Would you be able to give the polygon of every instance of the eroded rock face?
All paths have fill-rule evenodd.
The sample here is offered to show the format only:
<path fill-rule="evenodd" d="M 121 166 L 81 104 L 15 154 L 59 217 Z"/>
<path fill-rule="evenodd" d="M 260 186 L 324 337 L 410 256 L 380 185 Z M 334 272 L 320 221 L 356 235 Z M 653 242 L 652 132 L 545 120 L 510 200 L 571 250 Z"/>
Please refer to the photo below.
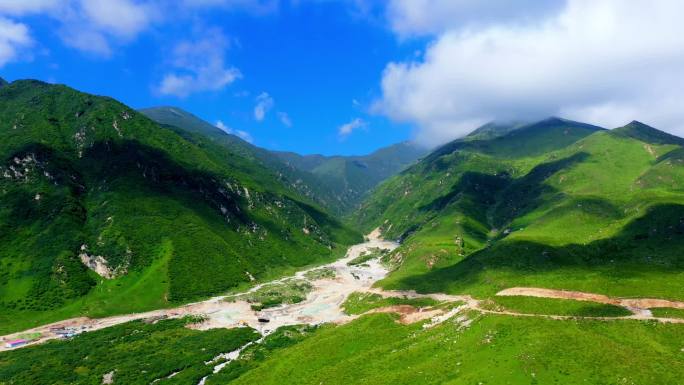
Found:
<path fill-rule="evenodd" d="M 92 256 L 84 252 L 78 255 L 82 263 L 90 269 L 94 271 L 103 278 L 110 279 L 114 278 L 115 276 L 114 272 L 110 269 L 107 263 L 106 259 L 101 256 Z"/>
<path fill-rule="evenodd" d="M 88 247 L 86 244 L 82 244 L 80 252 L 79 257 L 82 263 L 87 267 L 95 272 L 102 277 L 108 279 L 112 279 L 122 274 L 125 274 L 125 268 L 119 267 L 112 269 L 109 265 L 107 259 L 102 256 L 98 255 L 90 255 L 88 252 Z"/>

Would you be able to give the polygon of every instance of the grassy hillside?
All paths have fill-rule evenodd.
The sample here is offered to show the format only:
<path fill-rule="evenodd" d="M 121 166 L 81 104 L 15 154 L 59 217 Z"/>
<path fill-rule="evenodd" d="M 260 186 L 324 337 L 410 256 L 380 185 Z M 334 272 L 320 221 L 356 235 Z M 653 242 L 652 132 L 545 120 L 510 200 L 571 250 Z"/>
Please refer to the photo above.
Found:
<path fill-rule="evenodd" d="M 605 322 L 587 321 L 558 321 L 524 317 L 480 316 L 465 328 L 454 321 L 425 329 L 419 324 L 406 326 L 395 323 L 391 315 L 371 315 L 344 326 L 323 328 L 307 339 L 291 347 L 273 352 L 259 361 L 259 356 L 229 365 L 216 375 L 209 377 L 207 385 L 244 384 L 481 384 L 665 384 L 677 383 L 684 373 L 684 366 L 679 358 L 683 337 L 680 325 L 662 325 L 632 321 Z"/>
<path fill-rule="evenodd" d="M 339 214 L 342 210 L 343 202 L 341 202 L 335 190 L 310 172 L 299 169 L 282 161 L 279 157 L 267 150 L 253 145 L 238 137 L 224 131 L 188 112 L 176 107 L 154 107 L 141 110 L 144 115 L 191 140 L 209 140 L 215 145 L 241 156 L 270 170 L 275 178 L 285 185 L 334 213 Z"/>
<path fill-rule="evenodd" d="M 481 384 L 642 384 L 665 385 L 678 383 L 684 374 L 684 365 L 680 357 L 684 337 L 680 325 L 633 321 L 560 321 L 542 318 L 468 314 L 469 324 L 451 320 L 432 328 L 423 328 L 421 324 L 401 325 L 389 314 L 366 315 L 344 326 L 285 327 L 243 351 L 238 360 L 229 363 L 216 374 L 211 374 L 214 364 L 204 364 L 219 353 L 226 353 L 255 338 L 250 329 L 216 330 L 200 332 L 182 328 L 182 321 L 163 321 L 153 325 L 134 322 L 82 335 L 71 341 L 59 341 L 0 354 L 0 383 L 14 384 L 35 382 L 85 384 L 100 383 L 104 375 L 113 372 L 114 383 L 147 384 L 160 377 L 160 384 L 195 384 L 207 374 L 206 385 L 249 384 Z"/>
<path fill-rule="evenodd" d="M 681 140 L 637 122 L 613 131 L 605 131 L 589 125 L 557 119 L 549 119 L 488 140 L 455 141 L 435 151 L 418 164 L 380 186 L 354 217 L 368 229 L 381 225 L 387 236 L 404 240 L 393 259 L 401 264 L 381 285 L 390 288 L 402 288 L 489 296 L 506 287 L 530 286 L 591 291 L 621 296 L 650 296 L 678 299 L 684 298 L 684 211 L 684 193 L 681 187 L 684 169 Z"/>
<path fill-rule="evenodd" d="M 143 114 L 162 124 L 179 128 L 183 131 L 208 137 L 217 144 L 225 147 L 273 170 L 282 182 L 315 201 L 338 215 L 348 214 L 358 207 L 359 203 L 373 187 L 404 169 L 426 154 L 427 150 L 409 142 L 401 143 L 386 147 L 364 156 L 341 156 L 301 155 L 289 152 L 272 152 L 255 146 L 233 135 L 227 133 L 191 114 L 176 107 L 156 107 L 140 110 Z"/>
<path fill-rule="evenodd" d="M 0 88 L 0 238 L 0 329 L 5 332 L 77 314 L 97 316 L 159 307 L 218 293 L 250 282 L 250 275 L 262 280 L 291 269 L 333 258 L 345 251 L 345 245 L 361 239 L 287 185 L 283 185 L 269 169 L 199 134 L 180 135 L 176 130 L 156 124 L 144 116 L 111 99 L 81 93 L 67 87 L 32 81 L 17 81 Z M 99 268 L 99 275 L 84 266 L 82 259 Z"/>
<path fill-rule="evenodd" d="M 360 156 L 341 156 L 303 155 L 287 152 L 279 152 L 275 153 L 283 162 L 298 169 L 314 175 L 333 191 L 340 206 L 339 213 L 346 214 L 353 212 L 370 190 L 386 179 L 396 174 L 412 164 L 427 153 L 427 149 L 409 142 L 403 142 L 380 149 L 368 155 Z"/>
<path fill-rule="evenodd" d="M 53 341 L 44 345 L 6 353 L 0 359 L 0 384 L 100 384 L 104 382 L 103 378 L 109 377 L 114 384 L 149 384 L 153 382 L 160 384 L 197 384 L 202 377 L 211 374 L 213 367 L 205 364 L 220 354 L 235 350 L 248 343 L 256 340 L 261 336 L 250 328 L 218 329 L 202 332 L 183 327 L 193 319 L 165 320 L 156 323 L 148 323 L 137 321 L 81 335 L 70 341 Z"/>

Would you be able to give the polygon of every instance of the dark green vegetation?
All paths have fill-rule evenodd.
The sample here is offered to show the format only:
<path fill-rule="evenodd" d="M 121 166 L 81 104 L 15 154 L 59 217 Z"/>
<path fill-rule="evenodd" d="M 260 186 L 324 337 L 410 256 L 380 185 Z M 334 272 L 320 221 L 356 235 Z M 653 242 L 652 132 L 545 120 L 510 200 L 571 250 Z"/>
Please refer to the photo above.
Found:
<path fill-rule="evenodd" d="M 375 248 L 362 253 L 357 257 L 348 262 L 347 265 L 352 266 L 364 264 L 366 262 L 373 259 L 383 257 L 387 252 L 379 248 Z"/>
<path fill-rule="evenodd" d="M 402 265 L 380 284 L 387 288 L 415 289 L 425 292 L 465 293 L 487 298 L 502 289 L 517 286 L 543 287 L 603 293 L 608 295 L 684 299 L 684 197 L 684 150 L 682 140 L 637 122 L 611 131 L 560 119 L 549 119 L 541 122 L 517 128 L 493 139 L 470 139 L 454 141 L 438 149 L 414 166 L 382 184 L 354 216 L 367 231 L 381 224 L 386 236 L 404 241 L 391 257 Z"/>
<path fill-rule="evenodd" d="M 231 362 L 222 369 L 219 373 L 211 375 L 207 378 L 206 385 L 216 385 L 229 383 L 252 370 L 260 367 L 264 361 L 279 351 L 294 345 L 305 339 L 317 330 L 318 328 L 304 325 L 291 326 L 281 327 L 258 344 L 251 345 L 242 352 L 237 360 Z"/>
<path fill-rule="evenodd" d="M 307 294 L 312 290 L 312 286 L 308 281 L 296 279 L 290 279 L 285 281 L 266 285 L 253 292 L 239 296 L 238 299 L 246 301 L 250 303 L 253 310 L 260 310 L 266 308 L 278 306 L 285 303 L 291 304 L 301 302 L 306 299 Z"/>
<path fill-rule="evenodd" d="M 158 124 L 114 100 L 81 93 L 67 87 L 34 81 L 17 81 L 0 88 L 0 224 L 0 331 L 6 332 L 80 314 L 98 316 L 161 307 L 221 292 L 250 282 L 250 274 L 260 280 L 340 256 L 348 244 L 360 241 L 360 234 L 350 231 L 292 188 L 280 182 L 273 171 L 201 135 L 179 131 Z M 101 273 L 114 279 L 104 279 L 85 267 L 80 258 L 100 261 Z"/>
<path fill-rule="evenodd" d="M 368 155 L 358 156 L 343 156 L 303 155 L 287 152 L 276 152 L 275 155 L 288 165 L 292 166 L 299 170 L 313 174 L 334 193 L 338 208 L 338 212 L 345 214 L 353 212 L 371 189 L 381 182 L 406 168 L 427 153 L 427 149 L 409 142 L 404 142 L 380 149 Z"/>
<path fill-rule="evenodd" d="M 287 152 L 273 152 L 253 145 L 236 136 L 227 133 L 220 129 L 177 107 L 157 107 L 140 110 L 143 114 L 162 124 L 194 134 L 200 134 L 210 139 L 216 144 L 241 155 L 274 171 L 283 184 L 287 185 L 337 214 L 348 214 L 357 207 L 368 191 L 387 178 L 397 173 L 413 163 L 428 151 L 418 146 L 407 142 L 383 148 L 365 156 L 339 156 L 303 155 Z"/>
<path fill-rule="evenodd" d="M 304 275 L 305 278 L 312 281 L 323 279 L 330 279 L 335 278 L 336 274 L 335 270 L 329 267 L 323 267 L 315 269 L 306 272 Z"/>
<path fill-rule="evenodd" d="M 439 302 L 429 298 L 409 299 L 410 298 L 394 297 L 384 298 L 378 294 L 354 292 L 348 297 L 342 305 L 342 307 L 346 313 L 351 315 L 362 314 L 370 310 L 378 308 L 396 305 L 410 305 L 417 308 L 424 307 L 435 306 L 439 304 Z"/>
<path fill-rule="evenodd" d="M 460 327 L 451 320 L 433 328 L 423 329 L 421 324 L 403 325 L 394 322 L 394 316 L 387 314 L 368 315 L 345 326 L 320 328 L 315 334 L 293 346 L 276 351 L 232 382 L 227 378 L 211 384 L 463 384 L 637 384 L 666 385 L 679 383 L 684 375 L 684 362 L 681 358 L 684 341 L 681 325 L 661 324 L 633 321 L 561 321 L 524 317 L 482 315 L 468 327 Z"/>
<path fill-rule="evenodd" d="M 268 150 L 253 145 L 237 136 L 228 133 L 186 111 L 176 107 L 154 107 L 139 111 L 149 118 L 186 137 L 196 137 L 211 141 L 214 145 L 241 156 L 249 161 L 271 170 L 274 177 L 287 186 L 319 204 L 336 213 L 341 210 L 341 205 L 332 186 L 328 186 L 316 176 L 311 173 L 299 169 L 284 162 L 275 154 Z"/>
<path fill-rule="evenodd" d="M 116 102 L 37 82 L 17 82 L 0 87 L 0 299 L 0 329 L 7 331 L 81 314 L 96 316 L 161 307 L 226 290 L 248 286 L 252 275 L 261 280 L 342 255 L 345 245 L 361 239 L 317 207 L 320 203 L 342 213 L 352 208 L 377 181 L 372 176 L 391 162 L 267 153 L 182 112 L 159 125 Z M 443 146 L 397 176 L 380 185 L 352 218 L 367 231 L 381 225 L 385 236 L 402 240 L 402 246 L 381 260 L 396 269 L 381 283 L 382 287 L 465 294 L 488 299 L 490 308 L 533 314 L 583 316 L 624 316 L 630 313 L 622 308 L 568 300 L 493 296 L 499 290 L 515 286 L 548 287 L 623 296 L 684 299 L 684 154 L 682 140 L 637 122 L 612 131 L 556 118 L 532 124 L 490 124 L 465 138 Z M 627 320 L 599 321 L 489 315 L 470 310 L 429 329 L 422 323 L 400 325 L 393 314 L 366 315 L 343 326 L 285 327 L 248 348 L 216 375 L 204 362 L 258 338 L 252 329 L 194 331 L 183 327 L 185 321 L 135 322 L 61 341 L 0 354 L 0 383 L 101 383 L 108 372 L 116 383 L 195 383 L 208 374 L 207 384 L 676 384 L 684 377 L 682 325 Z M 257 308 L 301 301 L 311 287 L 296 281 L 266 286 L 249 298 Z M 406 304 L 417 307 L 458 305 L 354 293 L 343 304 L 347 314 L 360 314 L 379 307 Z M 80 263 L 80 256 L 101 262 L 114 279 L 103 279 Z M 683 317 L 680 309 L 652 309 L 656 317 Z M 322 269 L 306 277 L 326 278 L 331 271 Z M 396 149 L 386 159 L 407 159 Z M 352 262 L 361 264 L 376 256 L 372 253 Z"/>
<path fill-rule="evenodd" d="M 220 354 L 236 350 L 251 341 L 258 340 L 259 334 L 250 328 L 218 329 L 207 331 L 196 331 L 183 327 L 192 319 L 160 321 L 152 325 L 136 321 L 93 332 L 82 334 L 69 341 L 52 341 L 45 344 L 3 353 L 0 357 L 0 384 L 101 384 L 105 375 L 111 372 L 113 384 L 149 384 L 156 380 L 155 384 L 197 384 L 201 378 L 211 373 L 214 366 L 204 364 Z"/>
<path fill-rule="evenodd" d="M 488 306 L 491 310 L 504 311 L 509 311 L 526 314 L 558 315 L 563 316 L 602 317 L 619 317 L 632 315 L 632 312 L 623 307 L 605 304 L 582 301 L 518 296 L 497 296 L 488 301 Z"/>
<path fill-rule="evenodd" d="M 652 308 L 654 309 L 650 309 L 653 315 L 657 317 L 670 318 L 680 318 L 684 319 L 684 309 L 666 308 Z"/>
<path fill-rule="evenodd" d="M 486 140 L 491 139 L 505 135 L 519 128 L 523 127 L 528 123 L 520 122 L 490 122 L 476 129 L 466 136 L 463 140 Z"/>
<path fill-rule="evenodd" d="M 347 325 L 314 327 L 300 326 L 282 327 L 259 343 L 245 347 L 238 359 L 229 363 L 217 374 L 210 374 L 215 363 L 203 364 L 221 353 L 225 353 L 256 339 L 252 329 L 214 330 L 201 332 L 182 328 L 184 321 L 161 321 L 156 324 L 134 322 L 82 335 L 70 341 L 59 341 L 0 354 L 0 384 L 48 383 L 53 384 L 100 384 L 104 375 L 113 371 L 114 384 L 147 384 L 160 377 L 160 383 L 196 384 L 202 376 L 209 375 L 206 385 L 231 384 L 471 384 L 645 384 L 662 385 L 677 384 L 684 374 L 684 362 L 681 358 L 684 337 L 680 325 L 633 321 L 561 321 L 538 318 L 470 314 L 473 323 L 466 326 L 451 320 L 426 330 L 421 324 L 399 325 L 392 314 L 367 315 Z"/>

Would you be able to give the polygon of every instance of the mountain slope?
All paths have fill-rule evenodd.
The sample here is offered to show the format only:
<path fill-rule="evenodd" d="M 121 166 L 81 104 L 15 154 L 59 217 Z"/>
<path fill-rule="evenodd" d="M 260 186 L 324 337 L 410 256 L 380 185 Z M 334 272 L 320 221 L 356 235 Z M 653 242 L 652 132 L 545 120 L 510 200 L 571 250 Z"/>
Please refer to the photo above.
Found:
<path fill-rule="evenodd" d="M 347 214 L 356 208 L 366 193 L 382 181 L 394 175 L 416 161 L 421 156 L 426 154 L 426 149 L 408 142 L 400 143 L 380 149 L 370 154 L 362 156 L 342 156 L 300 155 L 295 153 L 271 151 L 257 147 L 234 135 L 229 134 L 206 122 L 188 112 L 176 107 L 155 107 L 141 110 L 142 113 L 159 123 L 175 127 L 191 133 L 200 134 L 210 138 L 216 143 L 257 162 L 273 170 L 283 182 L 337 214 Z"/>
<path fill-rule="evenodd" d="M 519 128 L 524 127 L 527 123 L 516 121 L 511 122 L 491 122 L 483 125 L 474 130 L 465 137 L 466 140 L 486 140 L 505 135 Z"/>
<path fill-rule="evenodd" d="M 368 192 L 379 183 L 401 171 L 426 154 L 427 150 L 410 142 L 403 142 L 380 149 L 370 154 L 362 156 L 341 156 L 303 155 L 287 152 L 275 152 L 277 156 L 287 164 L 304 171 L 314 174 L 335 192 L 338 200 L 342 205 L 342 211 L 347 213 L 355 209 Z"/>
<path fill-rule="evenodd" d="M 230 134 L 216 127 L 188 112 L 176 107 L 153 107 L 139 111 L 151 119 L 176 131 L 190 140 L 199 140 L 195 137 L 199 135 L 200 140 L 207 138 L 217 145 L 242 156 L 271 170 L 281 183 L 287 185 L 301 194 L 323 206 L 332 212 L 337 213 L 341 211 L 340 203 L 333 190 L 314 175 L 286 164 L 268 150 L 253 145 L 235 135 Z"/>
<path fill-rule="evenodd" d="M 111 99 L 80 93 L 67 87 L 32 81 L 17 81 L 0 88 L 0 216 L 0 324 L 6 330 L 68 315 L 83 314 L 98 315 L 157 307 L 212 294 L 249 283 L 251 278 L 265 279 L 289 269 L 325 260 L 344 252 L 344 246 L 361 238 L 347 229 L 288 186 L 284 186 L 269 169 L 202 136 L 183 137 L 169 127 L 162 127 L 127 107 Z"/>
<path fill-rule="evenodd" d="M 354 217 L 368 229 L 381 225 L 385 235 L 406 240 L 393 257 L 402 264 L 382 285 L 389 287 L 489 296 L 504 288 L 516 286 L 533 286 L 604 293 L 619 296 L 649 296 L 681 299 L 684 292 L 684 259 L 679 251 L 684 247 L 684 196 L 680 183 L 683 179 L 682 147 L 668 135 L 651 128 L 640 127 L 638 135 L 629 127 L 608 131 L 569 121 L 550 119 L 490 140 L 470 142 L 456 141 L 440 148 L 406 171 L 382 184 Z"/>

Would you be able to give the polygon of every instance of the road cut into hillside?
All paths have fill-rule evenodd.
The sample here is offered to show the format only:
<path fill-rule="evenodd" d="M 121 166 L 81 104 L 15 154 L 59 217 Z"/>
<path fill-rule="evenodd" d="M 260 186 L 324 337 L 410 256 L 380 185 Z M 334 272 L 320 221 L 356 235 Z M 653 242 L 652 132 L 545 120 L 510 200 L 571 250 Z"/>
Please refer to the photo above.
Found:
<path fill-rule="evenodd" d="M 498 296 L 523 296 L 543 298 L 562 299 L 591 302 L 624 307 L 633 312 L 635 318 L 649 319 L 652 315 L 649 309 L 656 308 L 667 308 L 684 309 L 684 302 L 650 298 L 615 298 L 600 294 L 573 291 L 526 287 L 513 287 L 501 291 L 496 294 Z"/>

